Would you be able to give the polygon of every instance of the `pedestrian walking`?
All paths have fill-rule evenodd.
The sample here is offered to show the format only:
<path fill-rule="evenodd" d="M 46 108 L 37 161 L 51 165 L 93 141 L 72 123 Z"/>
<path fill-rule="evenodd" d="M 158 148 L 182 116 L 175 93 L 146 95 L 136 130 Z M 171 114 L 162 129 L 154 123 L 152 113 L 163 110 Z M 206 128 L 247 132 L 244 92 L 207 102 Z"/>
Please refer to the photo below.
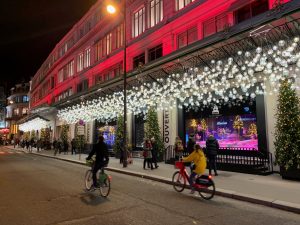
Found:
<path fill-rule="evenodd" d="M 27 151 L 31 152 L 31 151 L 29 147 L 30 147 L 30 143 L 27 139 L 25 143 Z"/>
<path fill-rule="evenodd" d="M 215 176 L 219 176 L 218 175 L 216 167 L 216 158 L 219 147 L 219 143 L 218 142 L 214 137 L 213 135 L 210 135 L 207 140 L 206 143 L 206 152 L 208 159 L 209 169 L 209 173 L 211 176 L 211 171 L 213 168 L 215 175 Z"/>
<path fill-rule="evenodd" d="M 71 142 L 71 153 L 73 156 L 73 152 L 76 156 L 76 142 L 74 138 L 73 138 Z"/>
<path fill-rule="evenodd" d="M 155 168 L 156 168 L 160 167 L 157 165 L 158 157 L 158 150 L 159 152 L 158 146 L 154 137 L 151 138 L 151 143 L 152 149 L 151 147 L 152 159 L 152 163 L 154 164 Z"/>
<path fill-rule="evenodd" d="M 69 145 L 68 141 L 64 141 L 63 144 L 63 148 L 64 154 L 68 154 L 68 151 Z"/>
<path fill-rule="evenodd" d="M 124 160 L 124 144 L 122 139 L 120 142 L 120 164 L 123 164 Z"/>
<path fill-rule="evenodd" d="M 143 154 L 144 160 L 143 165 L 143 169 L 146 169 L 146 164 L 147 162 L 147 167 L 152 169 L 150 170 L 153 170 L 152 160 L 152 156 L 151 149 L 152 148 L 151 143 L 149 139 L 146 139 L 144 145 Z"/>
<path fill-rule="evenodd" d="M 36 143 L 37 151 L 38 153 L 41 147 L 41 140 L 39 138 Z"/>

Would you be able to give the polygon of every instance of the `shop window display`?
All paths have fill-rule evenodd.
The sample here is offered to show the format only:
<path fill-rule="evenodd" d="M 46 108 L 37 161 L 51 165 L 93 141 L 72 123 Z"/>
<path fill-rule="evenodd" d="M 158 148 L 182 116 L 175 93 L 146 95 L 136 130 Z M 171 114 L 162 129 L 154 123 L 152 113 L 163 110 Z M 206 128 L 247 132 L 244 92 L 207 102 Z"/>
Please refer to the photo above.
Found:
<path fill-rule="evenodd" d="M 186 125 L 186 142 L 189 136 L 194 136 L 195 142 L 203 147 L 205 147 L 207 137 L 212 134 L 219 142 L 220 148 L 246 148 L 250 150 L 258 150 L 258 145 L 256 117 L 255 107 L 252 103 L 252 105 L 243 104 L 245 105 L 228 106 L 224 106 L 219 109 L 220 111 L 214 114 L 211 108 L 198 112 L 188 112 L 187 117 L 185 121 Z"/>
<path fill-rule="evenodd" d="M 98 129 L 98 134 L 103 136 L 104 138 L 104 142 L 107 144 L 108 148 L 108 149 L 112 149 L 113 146 L 115 142 L 115 134 L 116 126 L 111 126 L 108 125 L 100 127 Z"/>

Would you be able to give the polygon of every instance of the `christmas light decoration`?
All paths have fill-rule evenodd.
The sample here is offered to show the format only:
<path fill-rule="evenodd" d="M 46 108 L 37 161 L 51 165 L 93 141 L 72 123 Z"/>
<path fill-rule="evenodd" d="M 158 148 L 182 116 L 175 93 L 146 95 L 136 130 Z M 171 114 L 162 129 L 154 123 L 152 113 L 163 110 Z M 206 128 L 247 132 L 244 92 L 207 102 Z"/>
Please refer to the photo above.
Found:
<path fill-rule="evenodd" d="M 33 130 L 41 130 L 42 128 L 46 128 L 49 124 L 46 120 L 39 118 L 35 118 L 35 119 L 28 121 L 19 125 L 19 129 L 22 131 L 27 132 L 29 132 Z"/>
<path fill-rule="evenodd" d="M 201 110 L 207 107 L 224 104 L 238 104 L 246 99 L 254 100 L 257 95 L 267 94 L 271 95 L 279 90 L 281 81 L 287 78 L 292 82 L 300 68 L 299 37 L 289 40 L 280 40 L 277 45 L 271 46 L 267 45 L 245 52 L 237 49 L 237 54 L 225 59 L 217 59 L 211 60 L 211 64 L 204 67 L 195 67 L 182 74 L 172 74 L 163 78 L 158 79 L 157 82 L 147 82 L 138 87 L 136 86 L 127 91 L 127 107 L 128 111 L 134 114 L 146 114 L 151 107 L 155 107 L 159 111 L 176 107 L 183 108 Z M 59 110 L 58 115 L 59 119 L 65 121 L 69 124 L 75 123 L 81 120 L 86 122 L 96 120 L 103 122 L 108 122 L 117 118 L 118 114 L 122 113 L 123 109 L 123 91 L 92 100 L 86 101 L 76 105 Z M 270 92 L 266 92 L 266 83 L 270 84 Z M 294 89 L 299 87 L 293 84 Z"/>

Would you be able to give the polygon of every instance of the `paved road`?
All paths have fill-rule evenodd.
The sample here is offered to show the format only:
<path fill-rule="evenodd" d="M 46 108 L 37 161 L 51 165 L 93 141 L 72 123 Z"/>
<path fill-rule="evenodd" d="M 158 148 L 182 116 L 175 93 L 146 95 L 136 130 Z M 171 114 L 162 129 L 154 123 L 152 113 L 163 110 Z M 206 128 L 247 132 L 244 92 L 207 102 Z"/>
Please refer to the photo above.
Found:
<path fill-rule="evenodd" d="M 255 225 L 274 224 L 278 225 L 285 224 L 289 225 L 300 224 L 300 219 L 299 215 L 265 207 L 224 198 L 216 197 L 211 201 L 206 201 L 196 196 L 187 194 L 176 193 L 171 186 L 138 178 L 112 173 L 112 192 L 108 199 L 100 198 L 96 192 L 86 193 L 83 189 L 83 177 L 87 167 L 23 153 L 19 153 L 0 147 L 0 225 L 10 225 L 53 224 L 66 225 L 64 224 L 81 225 L 111 224 L 154 225 L 158 224 L 171 225 L 203 224 L 210 225 L 217 224 L 244 225 L 248 224 Z"/>

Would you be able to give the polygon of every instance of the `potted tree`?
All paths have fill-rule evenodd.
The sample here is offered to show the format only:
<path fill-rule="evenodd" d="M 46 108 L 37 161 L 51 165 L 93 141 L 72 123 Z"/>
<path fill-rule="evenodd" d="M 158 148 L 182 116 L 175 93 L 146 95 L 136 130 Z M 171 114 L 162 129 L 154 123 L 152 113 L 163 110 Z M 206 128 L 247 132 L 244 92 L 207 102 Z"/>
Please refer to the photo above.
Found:
<path fill-rule="evenodd" d="M 275 137 L 275 164 L 280 165 L 280 171 L 282 178 L 287 179 L 295 179 L 300 180 L 300 118 L 299 99 L 295 91 L 292 87 L 291 81 L 285 79 L 281 84 L 279 92 L 277 108 L 276 116 Z"/>

